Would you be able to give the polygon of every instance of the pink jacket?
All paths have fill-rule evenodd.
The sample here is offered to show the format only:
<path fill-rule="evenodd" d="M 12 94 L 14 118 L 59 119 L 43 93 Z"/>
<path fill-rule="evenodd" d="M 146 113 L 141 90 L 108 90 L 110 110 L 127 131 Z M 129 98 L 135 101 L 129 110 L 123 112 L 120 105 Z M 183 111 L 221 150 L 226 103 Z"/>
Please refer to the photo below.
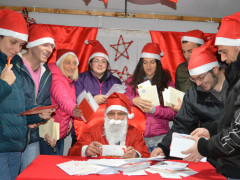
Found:
<path fill-rule="evenodd" d="M 73 113 L 73 111 L 76 105 L 76 97 L 74 84 L 72 80 L 63 75 L 59 68 L 57 67 L 55 63 L 51 63 L 47 65 L 50 67 L 49 68 L 52 73 L 52 81 L 50 93 L 51 95 L 51 101 L 53 105 L 55 104 L 59 104 L 58 108 L 56 108 L 55 114 L 51 117 L 53 117 L 55 122 L 59 122 L 60 124 L 60 139 L 66 137 L 68 126 L 70 121 L 72 121 Z"/>
<path fill-rule="evenodd" d="M 164 107 L 161 103 L 161 105 L 156 107 L 156 109 L 155 113 L 151 114 L 149 113 L 145 113 L 146 119 L 146 127 L 144 135 L 144 137 L 152 137 L 161 135 L 166 134 L 169 130 L 169 120 L 173 120 L 173 117 L 177 114 L 169 107 Z M 126 82 L 125 85 L 127 86 L 126 93 L 125 93 L 129 99 L 132 106 L 134 106 L 132 99 L 135 97 L 139 97 L 138 92 L 137 92 L 136 96 L 134 93 L 133 88 L 130 84 L 131 80 L 132 82 L 132 77 L 129 77 Z M 172 81 L 171 83 L 170 81 L 169 86 L 174 87 L 174 85 Z"/>

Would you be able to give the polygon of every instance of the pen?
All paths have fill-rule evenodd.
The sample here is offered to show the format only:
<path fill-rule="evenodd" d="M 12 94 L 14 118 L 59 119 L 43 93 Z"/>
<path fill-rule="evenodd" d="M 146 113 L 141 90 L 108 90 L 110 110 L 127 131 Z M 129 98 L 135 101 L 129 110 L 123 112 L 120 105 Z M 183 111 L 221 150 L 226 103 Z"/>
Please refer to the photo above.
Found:
<path fill-rule="evenodd" d="M 9 66 L 11 61 L 11 57 L 8 57 L 7 62 L 7 66 Z"/>

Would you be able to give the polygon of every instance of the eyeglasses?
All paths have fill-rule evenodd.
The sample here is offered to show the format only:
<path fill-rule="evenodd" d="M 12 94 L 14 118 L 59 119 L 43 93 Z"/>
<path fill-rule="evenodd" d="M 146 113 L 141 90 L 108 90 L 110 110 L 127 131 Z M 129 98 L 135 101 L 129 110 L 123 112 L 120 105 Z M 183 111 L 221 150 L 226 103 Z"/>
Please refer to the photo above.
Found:
<path fill-rule="evenodd" d="M 212 71 L 211 69 L 210 71 L 208 71 L 205 75 L 195 78 L 190 77 L 190 80 L 194 82 L 199 81 L 197 82 L 202 82 L 209 72 L 213 72 Z"/>
<path fill-rule="evenodd" d="M 121 119 L 125 117 L 126 115 L 127 114 L 123 112 L 119 112 L 115 113 L 117 112 L 111 112 L 111 111 L 107 113 L 108 118 L 112 119 L 116 116 L 115 115 L 117 115 L 117 117 Z"/>
<path fill-rule="evenodd" d="M 96 64 L 100 64 L 100 63 L 104 65 L 107 65 L 107 60 L 101 60 L 101 61 L 97 59 L 95 59 L 91 61 Z"/>

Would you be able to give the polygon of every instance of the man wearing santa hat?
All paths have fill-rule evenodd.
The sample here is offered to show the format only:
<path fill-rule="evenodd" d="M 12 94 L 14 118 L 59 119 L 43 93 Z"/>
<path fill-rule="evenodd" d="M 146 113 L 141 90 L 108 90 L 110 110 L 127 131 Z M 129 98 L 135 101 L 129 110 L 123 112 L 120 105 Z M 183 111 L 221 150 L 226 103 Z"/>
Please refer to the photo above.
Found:
<path fill-rule="evenodd" d="M 215 45 L 219 46 L 218 47 L 218 51 L 221 56 L 221 60 L 226 62 L 229 65 L 226 70 L 226 76 L 231 90 L 228 94 L 225 107 L 221 116 L 218 121 L 219 122 L 218 127 L 217 133 L 209 138 L 209 132 L 205 129 L 198 129 L 191 134 L 197 134 L 198 136 L 194 136 L 195 144 L 189 149 L 183 153 L 190 154 L 185 160 L 192 161 L 198 161 L 203 156 L 212 156 L 217 158 L 217 172 L 221 173 L 227 177 L 232 180 L 240 179 L 240 120 L 240 52 L 240 11 L 232 15 L 227 16 L 222 19 L 220 28 L 216 36 Z M 198 138 L 201 137 L 206 137 L 204 138 Z M 204 139 L 207 137 L 208 139 Z"/>
<path fill-rule="evenodd" d="M 73 156 L 93 156 L 100 155 L 102 151 L 101 148 L 102 145 L 125 145 L 127 148 L 122 158 L 149 157 L 149 153 L 142 134 L 138 129 L 132 126 L 127 124 L 127 116 L 130 120 L 134 116 L 131 112 L 131 108 L 130 103 L 126 95 L 118 93 L 114 93 L 107 98 L 106 103 L 105 118 L 103 123 L 96 124 L 83 133 L 79 141 L 76 142 L 73 147 L 69 150 L 68 155 Z"/>
<path fill-rule="evenodd" d="M 50 93 L 50 89 L 52 80 L 52 76 L 50 71 L 46 63 L 49 57 L 52 53 L 55 45 L 53 36 L 49 30 L 45 26 L 31 25 L 29 31 L 29 36 L 28 43 L 26 47 L 28 52 L 22 55 L 23 64 L 22 68 L 24 93 L 25 95 L 25 101 L 27 106 L 38 105 L 51 105 Z M 39 130 L 36 123 L 33 125 L 29 125 L 28 133 L 30 134 L 30 139 L 29 143 L 24 151 L 22 156 L 21 171 L 23 171 L 39 154 Z"/>
<path fill-rule="evenodd" d="M 7 9 L 1 9 L 0 12 L 0 60 L 0 165 L 0 179 L 15 179 L 19 172 L 22 152 L 27 142 L 27 124 L 31 124 L 40 122 L 50 117 L 51 112 L 27 116 L 19 116 L 19 114 L 33 107 L 32 105 L 28 107 L 25 101 L 21 68 L 22 62 L 21 58 L 17 55 L 21 50 L 23 45 L 28 41 L 28 31 L 26 23 L 23 17 L 20 13 Z"/>
<path fill-rule="evenodd" d="M 194 84 L 185 94 L 183 101 L 182 107 L 173 120 L 173 125 L 170 130 L 162 141 L 155 150 L 150 154 L 153 156 L 162 155 L 169 156 L 170 146 L 173 132 L 189 134 L 194 130 L 199 127 L 203 127 L 208 129 L 212 134 L 216 133 L 216 128 L 212 128 L 216 124 L 215 120 L 217 120 L 220 116 L 224 107 L 226 100 L 226 95 L 228 87 L 227 81 L 225 80 L 224 69 L 219 69 L 219 64 L 215 55 L 214 49 L 205 45 L 201 46 L 201 47 L 193 49 L 191 57 L 189 61 L 188 68 L 190 76 L 190 80 L 194 82 Z M 214 161 L 210 160 L 212 164 Z"/>
<path fill-rule="evenodd" d="M 191 82 L 190 80 L 190 76 L 188 70 L 188 63 L 191 56 L 192 52 L 193 49 L 199 47 L 204 44 L 204 34 L 202 31 L 198 30 L 192 30 L 184 33 L 181 39 L 181 47 L 183 55 L 186 61 L 180 64 L 179 64 L 176 70 L 175 77 L 175 88 L 181 91 L 186 92 L 193 84 L 192 80 Z M 178 101 L 178 105 L 173 105 L 172 107 L 174 111 L 178 112 L 181 107 L 182 102 L 179 99 Z"/>

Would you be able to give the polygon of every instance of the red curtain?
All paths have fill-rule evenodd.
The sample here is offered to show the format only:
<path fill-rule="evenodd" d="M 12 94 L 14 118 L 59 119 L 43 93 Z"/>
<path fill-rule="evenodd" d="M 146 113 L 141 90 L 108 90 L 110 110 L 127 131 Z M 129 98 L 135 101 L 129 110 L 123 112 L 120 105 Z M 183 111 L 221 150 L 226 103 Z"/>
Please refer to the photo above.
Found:
<path fill-rule="evenodd" d="M 52 54 L 49 59 L 48 63 L 55 63 L 56 61 L 56 50 L 59 49 L 65 48 L 66 49 L 71 49 L 76 51 L 76 54 L 79 59 L 79 73 L 87 70 L 88 62 L 88 58 L 90 54 L 90 48 L 86 48 L 88 47 L 84 42 L 86 39 L 95 40 L 97 35 L 98 28 L 82 27 L 67 26 L 59 25 L 38 24 L 36 25 L 39 26 L 44 26 L 49 29 L 52 33 L 54 37 L 55 41 L 55 48 Z"/>
<path fill-rule="evenodd" d="M 185 60 L 182 54 L 181 47 L 181 39 L 183 32 L 155 31 L 150 31 L 152 42 L 157 43 L 159 43 L 161 49 L 164 53 L 164 56 L 160 58 L 164 69 L 168 69 L 169 70 L 173 81 L 175 82 L 175 74 L 177 66 L 181 63 L 185 61 Z M 204 33 L 206 44 L 210 44 L 213 45 L 215 40 L 215 34 L 209 33 Z"/>

